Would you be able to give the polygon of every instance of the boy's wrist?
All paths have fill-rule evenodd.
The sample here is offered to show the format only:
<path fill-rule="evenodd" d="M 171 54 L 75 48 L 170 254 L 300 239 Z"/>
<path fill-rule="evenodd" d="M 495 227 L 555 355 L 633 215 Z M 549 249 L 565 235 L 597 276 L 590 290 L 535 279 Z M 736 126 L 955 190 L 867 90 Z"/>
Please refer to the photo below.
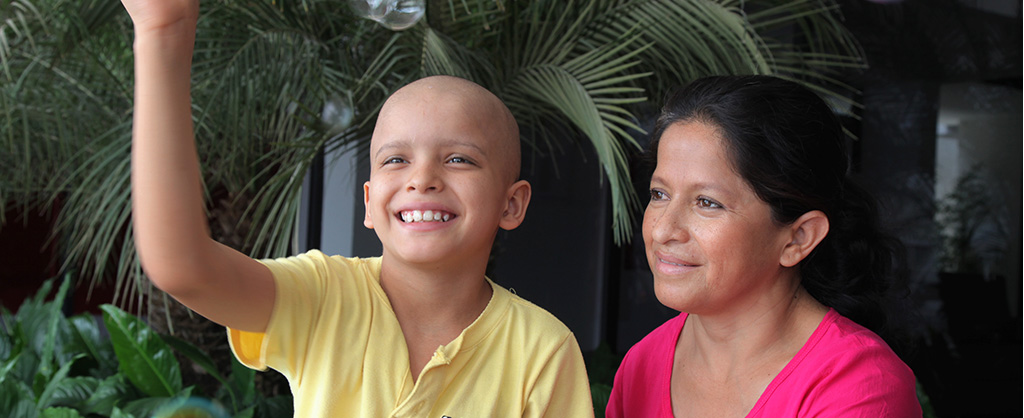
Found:
<path fill-rule="evenodd" d="M 134 47 L 138 53 L 141 49 L 155 48 L 159 51 L 165 48 L 172 48 L 186 46 L 190 49 L 194 46 L 195 39 L 196 21 L 191 21 L 182 20 L 170 24 L 153 27 L 135 26 Z"/>

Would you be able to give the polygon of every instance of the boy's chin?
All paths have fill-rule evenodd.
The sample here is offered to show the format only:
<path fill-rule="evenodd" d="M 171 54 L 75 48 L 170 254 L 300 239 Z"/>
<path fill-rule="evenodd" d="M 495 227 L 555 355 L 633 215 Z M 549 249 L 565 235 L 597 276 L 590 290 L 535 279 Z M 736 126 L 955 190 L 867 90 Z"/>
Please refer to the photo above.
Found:
<path fill-rule="evenodd" d="M 404 248 L 394 249 L 390 254 L 391 258 L 404 264 L 430 266 L 442 265 L 452 261 L 454 257 L 450 253 L 450 251 L 441 251 L 436 245 L 429 248 Z"/>

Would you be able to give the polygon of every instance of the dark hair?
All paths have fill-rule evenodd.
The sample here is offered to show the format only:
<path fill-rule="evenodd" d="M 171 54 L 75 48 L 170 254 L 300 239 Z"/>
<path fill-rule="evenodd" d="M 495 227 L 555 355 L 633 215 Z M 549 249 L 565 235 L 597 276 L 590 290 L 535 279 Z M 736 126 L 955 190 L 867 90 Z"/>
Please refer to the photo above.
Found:
<path fill-rule="evenodd" d="M 799 265 L 802 286 L 818 301 L 895 343 L 889 312 L 900 305 L 892 293 L 903 285 L 903 276 L 897 268 L 903 255 L 900 242 L 881 230 L 875 200 L 850 178 L 846 139 L 840 120 L 820 97 L 800 84 L 770 76 L 721 76 L 698 79 L 669 97 L 656 124 L 651 141 L 651 157 L 656 159 L 659 140 L 666 129 L 676 123 L 700 122 L 717 127 L 724 139 L 735 170 L 752 188 L 758 197 L 769 205 L 775 222 L 788 225 L 809 211 L 820 210 L 829 218 L 830 229 L 826 237 Z"/>

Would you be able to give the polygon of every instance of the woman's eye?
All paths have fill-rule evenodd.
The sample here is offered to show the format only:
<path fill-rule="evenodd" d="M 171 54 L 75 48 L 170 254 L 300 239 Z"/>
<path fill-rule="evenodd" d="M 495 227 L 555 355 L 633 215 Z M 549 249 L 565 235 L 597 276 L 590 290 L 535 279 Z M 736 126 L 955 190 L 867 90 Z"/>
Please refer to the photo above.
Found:
<path fill-rule="evenodd" d="M 651 189 L 650 192 L 650 199 L 653 201 L 659 201 L 667 199 L 667 198 L 666 194 L 662 191 L 657 189 Z"/>
<path fill-rule="evenodd" d="M 703 197 L 698 197 L 696 201 L 698 207 L 705 208 L 721 208 L 722 206 L 718 203 L 713 200 Z"/>

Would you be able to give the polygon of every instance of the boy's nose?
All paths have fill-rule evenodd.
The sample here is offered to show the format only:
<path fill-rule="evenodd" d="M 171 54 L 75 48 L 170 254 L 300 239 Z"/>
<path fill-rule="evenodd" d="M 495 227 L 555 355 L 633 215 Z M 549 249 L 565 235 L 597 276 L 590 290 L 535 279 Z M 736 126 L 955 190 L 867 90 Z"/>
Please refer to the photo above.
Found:
<path fill-rule="evenodd" d="M 422 192 L 431 191 L 436 191 L 442 189 L 442 183 L 436 168 L 429 165 L 422 165 L 414 170 L 407 184 L 407 191 L 418 191 Z"/>

